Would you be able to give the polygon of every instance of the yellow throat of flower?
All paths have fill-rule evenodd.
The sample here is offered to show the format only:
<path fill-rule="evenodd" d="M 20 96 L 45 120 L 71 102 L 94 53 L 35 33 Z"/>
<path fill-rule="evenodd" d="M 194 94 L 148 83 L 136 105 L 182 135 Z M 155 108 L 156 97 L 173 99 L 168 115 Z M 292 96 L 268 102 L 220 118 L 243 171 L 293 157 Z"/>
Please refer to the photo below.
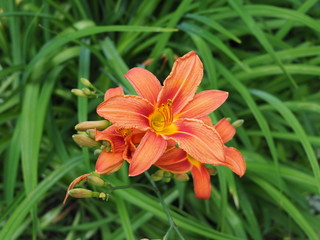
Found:
<path fill-rule="evenodd" d="M 166 104 L 163 103 L 160 107 L 156 108 L 152 115 L 150 115 L 150 125 L 155 132 L 162 134 L 168 135 L 174 133 L 176 129 L 176 125 L 172 125 L 172 123 L 174 119 L 172 110 L 173 110 L 172 104 L 172 100 L 170 99 L 169 98 Z"/>

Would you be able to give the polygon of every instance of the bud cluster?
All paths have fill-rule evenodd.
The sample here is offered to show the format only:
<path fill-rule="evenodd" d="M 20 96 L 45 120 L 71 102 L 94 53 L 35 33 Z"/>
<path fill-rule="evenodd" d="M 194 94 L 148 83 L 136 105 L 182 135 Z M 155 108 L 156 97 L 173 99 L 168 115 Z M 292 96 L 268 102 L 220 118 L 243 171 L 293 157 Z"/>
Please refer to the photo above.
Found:
<path fill-rule="evenodd" d="M 113 190 L 113 186 L 100 177 L 100 175 L 95 172 L 89 174 L 85 174 L 75 179 L 70 185 L 65 199 L 64 202 L 65 203 L 69 195 L 70 196 L 76 198 L 99 198 L 107 201 L 110 195 Z M 88 181 L 91 184 L 100 187 L 104 187 L 105 191 L 106 192 L 101 192 L 89 190 L 90 189 L 80 188 L 75 188 L 73 187 L 79 184 L 84 181 Z"/>
<path fill-rule="evenodd" d="M 88 121 L 82 122 L 76 125 L 75 128 L 78 132 L 78 133 L 73 135 L 72 137 L 75 142 L 81 147 L 87 147 L 91 148 L 95 147 L 99 147 L 102 145 L 106 145 L 99 141 L 95 141 L 95 134 L 96 130 L 102 130 L 110 126 L 110 122 L 106 120 L 100 120 L 98 121 Z M 108 144 L 110 143 L 105 143 Z"/>
<path fill-rule="evenodd" d="M 161 170 L 157 170 L 154 174 L 151 175 L 151 179 L 154 181 L 162 181 L 167 183 L 171 181 L 172 179 L 172 177 L 177 180 L 180 181 L 188 181 L 189 179 L 189 175 L 185 173 L 181 174 L 174 174 L 170 172 L 159 169 Z"/>
<path fill-rule="evenodd" d="M 76 96 L 81 97 L 87 98 L 91 98 L 98 97 L 102 95 L 101 91 L 98 90 L 88 79 L 82 78 L 81 77 L 80 81 L 85 87 L 86 88 L 78 89 L 72 89 L 71 92 L 72 93 Z"/>

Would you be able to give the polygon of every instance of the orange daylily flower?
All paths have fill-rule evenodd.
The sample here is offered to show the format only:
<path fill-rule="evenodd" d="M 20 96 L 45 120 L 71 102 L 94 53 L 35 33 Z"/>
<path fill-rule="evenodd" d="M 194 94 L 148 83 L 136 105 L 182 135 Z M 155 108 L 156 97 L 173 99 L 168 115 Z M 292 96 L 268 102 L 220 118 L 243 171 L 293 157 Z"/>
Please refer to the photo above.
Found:
<path fill-rule="evenodd" d="M 220 164 L 224 165 L 225 159 L 225 154 L 223 142 L 217 131 L 214 127 L 208 126 L 200 119 L 213 111 L 217 108 L 225 101 L 228 96 L 227 92 L 215 90 L 210 90 L 195 94 L 203 75 L 203 67 L 201 61 L 193 50 L 182 57 L 176 60 L 172 70 L 162 86 L 157 78 L 150 72 L 142 68 L 132 68 L 125 76 L 135 89 L 139 96 L 127 95 L 119 95 L 111 97 L 106 100 L 98 106 L 97 111 L 99 115 L 112 122 L 115 126 L 125 128 L 135 128 L 146 132 L 135 152 L 130 163 L 129 175 L 134 176 L 140 174 L 148 169 L 163 155 L 167 148 L 167 141 L 172 140 L 176 143 L 191 156 L 200 162 L 215 165 Z"/>
<path fill-rule="evenodd" d="M 208 199 L 210 198 L 211 190 L 210 175 L 209 171 L 204 164 L 187 154 L 184 150 L 172 147 L 167 149 L 167 150 L 162 156 L 155 164 L 158 167 L 166 171 L 180 174 L 185 173 L 191 171 L 193 179 L 194 185 L 194 191 L 197 198 Z M 246 170 L 246 164 L 242 155 L 238 150 L 232 147 L 223 146 L 224 148 L 226 159 L 224 163 L 220 164 L 228 167 L 234 172 L 241 177 L 242 177 Z M 232 139 L 236 132 L 234 127 L 223 117 L 214 127 L 218 132 L 222 139 L 223 143 L 225 143 Z M 203 117 L 202 120 L 207 124 L 213 126 L 209 117 Z"/>

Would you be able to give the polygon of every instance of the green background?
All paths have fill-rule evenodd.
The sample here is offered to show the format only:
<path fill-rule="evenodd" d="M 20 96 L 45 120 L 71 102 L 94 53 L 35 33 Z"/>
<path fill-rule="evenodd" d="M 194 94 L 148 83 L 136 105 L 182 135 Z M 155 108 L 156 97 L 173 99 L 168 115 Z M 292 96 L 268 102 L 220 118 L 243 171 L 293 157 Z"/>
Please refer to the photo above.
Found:
<path fill-rule="evenodd" d="M 320 147 L 320 65 L 320 2 L 313 0 L 264 1 L 216 0 L 183 1 L 137 0 L 94 0 L 44 1 L 34 0 L 22 1 L 0 0 L 0 163 L 2 167 L 0 174 L 0 239 L 139 239 L 143 238 L 160 239 L 320 239 L 320 171 L 319 167 Z M 181 56 L 191 50 L 196 50 L 204 63 L 205 75 L 199 90 L 218 89 L 230 92 L 225 104 L 211 115 L 213 123 L 224 117 L 245 120 L 244 125 L 237 129 L 237 135 L 228 145 L 238 148 L 246 158 L 247 172 L 241 179 L 225 167 L 217 167 L 217 174 L 211 178 L 213 188 L 210 200 L 205 201 L 194 197 L 192 182 L 156 182 L 161 195 L 171 209 L 170 213 L 182 236 L 174 231 L 155 193 L 143 187 L 115 191 L 107 202 L 96 199 L 69 199 L 66 205 L 61 205 L 68 185 L 76 177 L 93 170 L 96 157 L 91 150 L 79 148 L 72 140 L 74 125 L 82 121 L 99 119 L 95 111 L 102 98 L 93 99 L 77 98 L 70 93 L 71 88 L 82 88 L 79 77 L 86 77 L 101 90 L 122 85 L 127 93 L 135 93 L 123 76 L 132 67 L 139 66 L 147 59 L 155 60 L 148 67 L 162 82 L 171 70 L 175 55 Z M 128 178 L 126 165 L 122 170 L 104 178 L 116 186 L 137 183 L 150 184 L 145 175 Z M 157 169 L 151 168 L 150 175 Z"/>

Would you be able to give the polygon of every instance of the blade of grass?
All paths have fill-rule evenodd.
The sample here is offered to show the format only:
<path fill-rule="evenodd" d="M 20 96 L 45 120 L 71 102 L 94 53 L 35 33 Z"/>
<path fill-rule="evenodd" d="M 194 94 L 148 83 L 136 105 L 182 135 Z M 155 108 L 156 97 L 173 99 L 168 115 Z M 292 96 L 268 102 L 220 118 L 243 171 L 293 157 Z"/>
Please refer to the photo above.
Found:
<path fill-rule="evenodd" d="M 238 79 L 233 76 L 231 72 L 226 69 L 223 65 L 218 62 L 216 62 L 218 69 L 224 77 L 230 84 L 234 86 L 234 87 L 241 95 L 247 104 L 259 125 L 263 133 L 266 140 L 275 165 L 277 170 L 276 172 L 276 176 L 278 183 L 279 188 L 282 189 L 283 187 L 283 182 L 282 182 L 280 173 L 279 168 L 279 161 L 277 152 L 275 146 L 267 120 L 264 118 L 250 94 L 248 90 Z"/>
<path fill-rule="evenodd" d="M 30 210 L 44 197 L 46 192 L 51 189 L 51 188 L 56 182 L 77 165 L 79 164 L 79 156 L 71 159 L 66 163 L 62 165 L 54 171 L 44 180 L 31 192 L 29 194 L 19 205 L 12 214 L 3 227 L 0 233 L 0 239 L 10 239 L 10 238 L 21 223 L 25 218 Z"/>
<path fill-rule="evenodd" d="M 252 177 L 251 175 L 251 180 L 252 180 L 257 184 L 273 199 L 277 202 L 281 202 L 281 208 L 283 208 L 295 221 L 301 228 L 305 232 L 309 239 L 316 240 L 318 239 L 318 236 L 316 232 L 312 228 L 308 222 L 295 206 L 293 203 L 274 187 L 265 181 L 258 177 Z"/>
<path fill-rule="evenodd" d="M 216 21 L 207 17 L 193 14 L 187 14 L 186 17 L 192 19 L 196 20 L 202 23 L 219 32 L 229 38 L 240 44 L 241 42 L 241 40 L 231 32 L 227 29 L 225 28 Z"/>
<path fill-rule="evenodd" d="M 226 234 L 221 233 L 207 226 L 204 226 L 191 216 L 186 214 L 187 215 L 182 216 L 170 210 L 171 215 L 172 215 L 175 222 L 179 228 L 187 230 L 199 235 L 200 236 L 208 237 L 209 238 L 218 240 L 222 239 L 229 240 L 234 240 L 241 239 L 236 237 Z M 136 190 L 132 189 L 127 189 L 125 190 L 120 190 L 116 193 L 128 202 L 129 202 L 144 210 L 154 214 L 155 216 L 163 221 L 166 221 L 167 217 L 161 208 L 159 208 L 159 202 L 154 200 L 146 195 L 146 194 Z M 117 179 L 113 175 L 109 175 L 108 181 L 115 186 L 119 186 L 123 183 Z"/>
<path fill-rule="evenodd" d="M 109 65 L 110 63 L 110 68 L 114 71 L 115 71 L 117 81 L 122 85 L 127 93 L 135 93 L 135 91 L 131 84 L 130 84 L 124 76 L 128 71 L 129 69 L 125 62 L 124 61 L 115 47 L 113 42 L 109 39 L 111 38 L 106 38 L 101 44 L 102 49 L 108 60 Z"/>
<path fill-rule="evenodd" d="M 156 27 L 138 26 L 123 26 L 119 25 L 117 26 L 97 26 L 89 27 L 84 29 L 69 33 L 63 34 L 62 36 L 58 36 L 54 38 L 43 46 L 38 53 L 30 62 L 27 67 L 26 72 L 24 78 L 26 79 L 33 70 L 35 65 L 38 61 L 44 57 L 49 56 L 53 52 L 57 50 L 62 46 L 77 39 L 97 34 L 107 32 L 127 32 L 125 31 L 132 32 L 169 32 L 176 31 L 176 29 L 172 29 Z"/>
<path fill-rule="evenodd" d="M 188 33 L 197 47 L 198 51 L 199 50 L 198 54 L 200 55 L 204 65 L 204 68 L 208 74 L 208 77 L 211 89 L 217 89 L 218 87 L 217 79 L 217 75 L 211 51 L 208 45 L 202 38 L 197 35 L 190 32 L 188 32 Z"/>
<path fill-rule="evenodd" d="M 4 163 L 4 171 L 3 175 L 5 180 L 4 183 L 4 188 L 5 198 L 7 206 L 13 202 L 14 198 L 14 194 L 16 186 L 18 170 L 19 159 L 20 153 L 20 144 L 21 140 L 20 136 L 21 132 L 21 118 L 16 124 L 12 139 L 11 139 L 5 162 Z"/>
<path fill-rule="evenodd" d="M 186 13 L 188 8 L 190 7 L 191 1 L 189 0 L 183 0 L 179 5 L 174 13 L 174 14 L 170 19 L 167 25 L 168 28 L 172 28 L 176 26 L 181 18 Z M 149 58 L 155 58 L 157 59 L 162 53 L 170 38 L 172 34 L 173 33 L 168 32 L 166 33 L 162 33 L 159 37 L 157 42 L 154 48 L 153 48 Z M 149 71 L 153 71 L 154 65 L 155 64 L 151 64 L 149 69 L 151 70 Z M 155 60 L 154 63 L 156 62 Z"/>
<path fill-rule="evenodd" d="M 241 2 L 238 0 L 234 0 L 232 1 L 228 0 L 228 2 L 239 15 L 251 31 L 252 33 L 257 39 L 263 47 L 273 58 L 277 63 L 281 69 L 287 76 L 291 82 L 294 87 L 297 88 L 297 85 L 295 81 L 292 77 L 287 71 L 283 65 L 281 60 L 276 54 L 272 46 L 268 40 L 265 36 L 263 32 L 258 26 L 255 22 L 254 20 L 249 13 L 243 6 Z"/>
<path fill-rule="evenodd" d="M 83 78 L 89 78 L 90 60 L 90 53 L 89 49 L 88 49 L 83 46 L 80 49 L 79 61 L 78 78 L 78 89 L 81 89 L 85 87 L 81 82 L 80 79 Z M 86 98 L 79 97 L 77 98 L 78 116 L 78 123 L 82 122 L 87 121 L 88 117 L 87 115 L 88 113 L 88 99 Z M 88 170 L 92 169 L 90 164 L 89 153 L 88 148 L 82 148 L 82 152 L 84 160 L 85 165 Z M 86 41 L 87 44 L 89 44 L 89 41 Z"/>
<path fill-rule="evenodd" d="M 284 25 L 280 28 L 276 34 L 276 37 L 283 39 L 285 37 L 292 27 L 293 23 L 291 22 L 286 22 L 285 25 Z M 319 0 L 308 0 L 304 2 L 303 2 L 301 6 L 297 9 L 297 12 L 304 13 L 306 12 L 315 5 L 318 1 Z"/>
<path fill-rule="evenodd" d="M 116 197 L 116 203 L 118 212 L 120 216 L 122 228 L 125 233 L 125 235 L 126 239 L 131 240 L 132 240 L 136 239 L 134 235 L 130 219 L 128 214 L 128 210 L 125 204 L 124 200 L 119 197 Z"/>
<path fill-rule="evenodd" d="M 219 49 L 230 58 L 238 64 L 242 68 L 246 71 L 248 71 L 248 70 L 237 56 L 231 51 L 229 47 L 224 44 L 220 39 L 208 31 L 199 27 L 199 26 L 190 23 L 184 22 L 183 22 L 177 27 L 180 29 L 186 32 L 190 32 L 196 35 L 201 37 Z"/>
<path fill-rule="evenodd" d="M 280 100 L 273 96 L 265 92 L 258 90 L 255 89 L 250 91 L 251 93 L 260 98 L 261 98 L 266 101 L 275 108 L 277 109 L 277 110 L 283 117 L 292 128 L 296 134 L 300 139 L 302 145 L 307 155 L 309 161 L 312 167 L 313 171 L 318 186 L 318 190 L 320 194 L 320 171 L 319 164 L 316 157 L 311 144 L 308 139 L 306 134 L 301 125 L 293 114 Z"/>

